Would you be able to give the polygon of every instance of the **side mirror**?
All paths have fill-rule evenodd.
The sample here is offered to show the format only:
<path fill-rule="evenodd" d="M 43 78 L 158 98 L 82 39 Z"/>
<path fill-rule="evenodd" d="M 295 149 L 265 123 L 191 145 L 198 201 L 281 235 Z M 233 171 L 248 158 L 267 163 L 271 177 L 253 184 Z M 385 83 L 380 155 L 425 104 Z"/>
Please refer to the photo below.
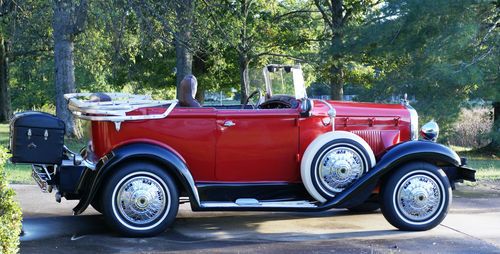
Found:
<path fill-rule="evenodd" d="M 310 110 L 311 111 L 314 105 L 312 100 L 310 99 L 304 98 L 302 101 L 300 108 L 301 108 L 301 116 L 305 117 L 309 117 L 311 114 Z"/>

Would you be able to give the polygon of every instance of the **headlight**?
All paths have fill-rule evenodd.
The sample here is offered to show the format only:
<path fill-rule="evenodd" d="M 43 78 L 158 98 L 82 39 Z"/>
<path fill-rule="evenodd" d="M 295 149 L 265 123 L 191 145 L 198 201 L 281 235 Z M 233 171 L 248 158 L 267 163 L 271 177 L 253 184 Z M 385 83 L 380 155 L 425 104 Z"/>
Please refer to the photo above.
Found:
<path fill-rule="evenodd" d="M 423 125 L 420 132 L 422 137 L 427 140 L 433 141 L 434 143 L 437 139 L 439 134 L 439 127 L 437 123 L 433 120 Z"/>
<path fill-rule="evenodd" d="M 408 104 L 405 104 L 405 105 L 408 110 L 410 114 L 410 139 L 413 140 L 418 140 L 418 114 L 414 108 Z"/>

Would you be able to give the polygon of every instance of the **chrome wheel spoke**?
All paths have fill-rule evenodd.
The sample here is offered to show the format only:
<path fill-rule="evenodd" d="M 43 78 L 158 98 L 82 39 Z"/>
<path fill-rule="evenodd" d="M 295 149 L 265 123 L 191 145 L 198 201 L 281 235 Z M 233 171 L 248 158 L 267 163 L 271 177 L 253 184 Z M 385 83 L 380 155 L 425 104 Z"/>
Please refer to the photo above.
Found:
<path fill-rule="evenodd" d="M 364 172 L 365 165 L 360 154 L 352 149 L 347 147 L 337 147 L 330 150 L 323 155 L 320 159 L 319 164 L 318 177 L 322 185 L 334 192 L 340 192 L 361 176 Z"/>
<path fill-rule="evenodd" d="M 409 219 L 416 221 L 422 221 L 427 219 L 434 215 L 439 209 L 442 197 L 442 194 L 439 189 L 438 183 L 432 177 L 425 175 L 414 175 L 403 181 L 397 190 L 397 204 L 403 215 Z"/>
<path fill-rule="evenodd" d="M 127 180 L 120 188 L 116 197 L 118 209 L 123 218 L 130 222 L 138 224 L 146 224 L 151 222 L 158 218 L 163 212 L 166 206 L 166 193 L 158 181 L 151 177 L 147 176 L 137 176 Z"/>

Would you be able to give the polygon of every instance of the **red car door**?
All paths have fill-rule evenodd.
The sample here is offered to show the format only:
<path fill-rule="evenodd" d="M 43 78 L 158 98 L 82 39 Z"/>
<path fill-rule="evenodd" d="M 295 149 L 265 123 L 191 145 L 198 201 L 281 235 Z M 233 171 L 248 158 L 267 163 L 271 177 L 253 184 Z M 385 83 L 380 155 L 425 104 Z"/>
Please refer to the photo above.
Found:
<path fill-rule="evenodd" d="M 246 109 L 242 110 L 230 109 L 218 109 L 217 115 L 216 164 L 216 177 L 218 181 L 247 182 L 267 182 L 271 181 L 292 182 L 300 181 L 300 175 L 298 158 L 299 138 L 298 118 L 299 114 L 298 109 Z"/>

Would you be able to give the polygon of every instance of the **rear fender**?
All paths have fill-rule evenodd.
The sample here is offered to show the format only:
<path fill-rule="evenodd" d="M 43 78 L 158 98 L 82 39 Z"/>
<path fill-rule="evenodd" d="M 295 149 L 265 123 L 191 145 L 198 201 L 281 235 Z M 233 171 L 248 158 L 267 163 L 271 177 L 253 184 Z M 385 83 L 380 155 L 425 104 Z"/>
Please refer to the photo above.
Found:
<path fill-rule="evenodd" d="M 119 147 L 103 157 L 99 162 L 94 172 L 86 178 L 87 190 L 80 200 L 78 204 L 73 210 L 75 215 L 82 213 L 88 206 L 101 186 L 104 179 L 112 173 L 114 168 L 120 164 L 129 160 L 136 160 L 134 159 L 147 160 L 159 164 L 181 184 L 183 189 L 188 193 L 191 203 L 193 207 L 199 207 L 200 201 L 194 180 L 185 162 L 172 150 L 152 144 L 144 143 L 134 143 Z"/>

